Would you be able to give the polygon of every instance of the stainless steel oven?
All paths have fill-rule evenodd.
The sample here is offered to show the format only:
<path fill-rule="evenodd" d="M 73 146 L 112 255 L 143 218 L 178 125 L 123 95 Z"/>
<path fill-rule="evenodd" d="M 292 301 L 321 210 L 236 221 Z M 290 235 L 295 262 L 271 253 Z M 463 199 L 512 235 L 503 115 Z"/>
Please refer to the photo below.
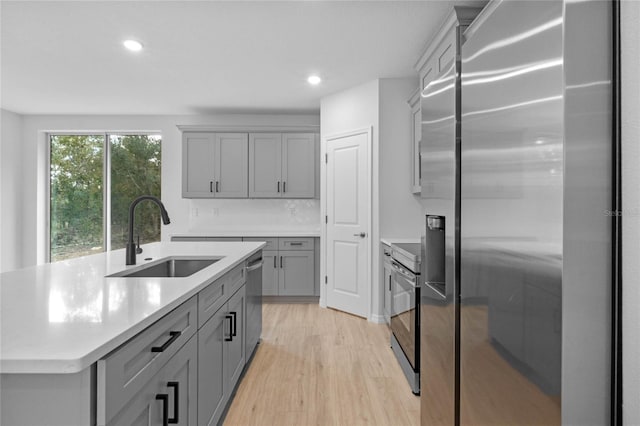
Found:
<path fill-rule="evenodd" d="M 392 244 L 391 281 L 391 346 L 408 381 L 414 394 L 418 395 L 420 391 L 420 344 L 419 340 L 420 332 L 419 328 L 420 324 L 420 285 L 419 281 L 420 261 L 420 244 L 399 243 L 401 244 Z"/>

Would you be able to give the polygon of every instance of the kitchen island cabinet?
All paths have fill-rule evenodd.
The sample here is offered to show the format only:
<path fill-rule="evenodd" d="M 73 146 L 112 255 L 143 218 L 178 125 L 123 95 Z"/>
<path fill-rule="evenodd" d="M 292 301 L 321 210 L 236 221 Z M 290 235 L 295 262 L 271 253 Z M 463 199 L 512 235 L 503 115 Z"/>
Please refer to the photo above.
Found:
<path fill-rule="evenodd" d="M 245 287 L 243 286 L 229 300 L 226 305 L 218 310 L 205 324 L 199 332 L 198 352 L 199 360 L 198 383 L 198 425 L 217 425 L 220 418 L 240 377 L 245 365 L 245 342 L 244 335 Z"/>
<path fill-rule="evenodd" d="M 197 426 L 197 387 L 197 337 L 192 337 L 171 359 L 161 371 L 142 387 L 120 412 L 107 423 L 98 422 L 98 424 L 105 424 L 110 426 L 127 425 L 155 425 L 160 426 L 167 423 L 187 426 Z"/>
<path fill-rule="evenodd" d="M 235 385 L 245 367 L 244 319 L 245 311 L 244 282 L 237 279 L 238 270 L 244 279 L 245 260 L 261 249 L 264 243 L 249 242 L 245 243 L 155 243 L 143 246 L 145 255 L 154 261 L 171 256 L 209 256 L 221 258 L 216 262 L 186 278 L 145 278 L 107 277 L 124 269 L 137 270 L 144 265 L 125 267 L 122 250 L 0 274 L 0 321 L 2 344 L 0 351 L 0 424 L 17 425 L 163 424 L 164 420 L 178 418 L 177 425 L 198 425 L 198 372 L 215 359 L 199 356 L 199 296 L 205 291 L 210 297 L 218 288 L 224 294 L 220 310 L 227 319 L 222 331 L 226 339 L 233 338 L 236 346 L 229 346 L 229 371 L 221 376 Z"/>

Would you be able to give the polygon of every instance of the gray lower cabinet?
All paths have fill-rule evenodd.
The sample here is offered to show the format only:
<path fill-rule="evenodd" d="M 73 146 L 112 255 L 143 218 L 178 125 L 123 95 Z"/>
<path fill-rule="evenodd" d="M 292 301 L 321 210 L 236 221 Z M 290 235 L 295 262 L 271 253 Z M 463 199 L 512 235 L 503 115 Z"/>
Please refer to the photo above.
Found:
<path fill-rule="evenodd" d="M 273 249 L 263 251 L 263 296 L 316 296 L 316 265 L 315 238 L 287 237 L 279 238 L 267 238 L 261 239 L 267 242 L 267 247 Z M 245 241 L 261 241 L 260 238 L 245 238 Z"/>
<path fill-rule="evenodd" d="M 147 395 L 150 386 L 163 376 L 169 362 L 180 353 L 186 344 L 197 333 L 197 297 L 195 296 L 178 307 L 97 363 L 97 425 L 116 425 L 128 423 L 119 419 L 123 416 L 130 416 L 129 411 L 139 409 L 141 395 Z M 136 407 L 128 408 L 130 401 L 138 401 Z M 123 415 L 123 410 L 129 413 Z"/>
<path fill-rule="evenodd" d="M 279 251 L 279 263 L 280 269 L 278 283 L 278 294 L 281 296 L 310 296 L 314 295 L 314 252 L 306 250 L 294 251 L 296 250 L 288 250 L 286 251 Z"/>
<path fill-rule="evenodd" d="M 245 365 L 245 326 L 244 321 L 246 313 L 246 286 L 242 286 L 229 300 L 228 305 L 228 311 L 231 316 L 231 340 L 227 342 L 228 352 L 228 356 L 226 360 L 225 369 L 226 373 L 229 377 L 228 381 L 231 389 L 233 389 L 238 381 L 241 375 Z"/>
<path fill-rule="evenodd" d="M 197 360 L 197 337 L 192 337 L 144 387 L 138 391 L 135 397 L 127 403 L 119 413 L 109 421 L 109 425 L 161 426 L 168 423 L 180 425 L 197 425 Z"/>
<path fill-rule="evenodd" d="M 198 425 L 217 425 L 245 365 L 244 340 L 245 288 L 244 284 L 200 329 L 198 335 L 198 356 L 199 360 L 198 381 Z"/>
<path fill-rule="evenodd" d="M 278 253 L 277 249 L 272 251 L 263 251 L 263 269 L 262 284 L 263 296 L 278 296 L 278 278 L 279 274 L 278 259 Z"/>

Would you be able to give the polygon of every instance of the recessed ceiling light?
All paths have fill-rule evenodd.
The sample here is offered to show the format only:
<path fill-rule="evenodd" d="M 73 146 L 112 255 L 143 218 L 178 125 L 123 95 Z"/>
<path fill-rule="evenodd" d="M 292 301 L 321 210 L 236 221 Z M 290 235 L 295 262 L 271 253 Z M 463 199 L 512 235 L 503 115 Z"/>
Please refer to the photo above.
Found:
<path fill-rule="evenodd" d="M 142 50 L 143 47 L 141 43 L 135 40 L 130 39 L 124 41 L 123 44 L 127 49 L 136 52 Z"/>
<path fill-rule="evenodd" d="M 309 84 L 313 85 L 317 85 L 322 81 L 320 77 L 316 75 L 310 75 L 307 80 Z"/>

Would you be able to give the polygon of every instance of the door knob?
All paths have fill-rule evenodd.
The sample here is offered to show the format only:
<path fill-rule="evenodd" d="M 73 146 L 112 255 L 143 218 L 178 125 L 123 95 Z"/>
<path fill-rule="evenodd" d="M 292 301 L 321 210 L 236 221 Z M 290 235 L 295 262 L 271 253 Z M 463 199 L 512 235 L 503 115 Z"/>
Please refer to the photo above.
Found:
<path fill-rule="evenodd" d="M 361 233 L 352 234 L 355 236 L 359 236 L 360 238 L 364 238 L 366 237 L 366 233 L 364 232 L 359 232 Z"/>

